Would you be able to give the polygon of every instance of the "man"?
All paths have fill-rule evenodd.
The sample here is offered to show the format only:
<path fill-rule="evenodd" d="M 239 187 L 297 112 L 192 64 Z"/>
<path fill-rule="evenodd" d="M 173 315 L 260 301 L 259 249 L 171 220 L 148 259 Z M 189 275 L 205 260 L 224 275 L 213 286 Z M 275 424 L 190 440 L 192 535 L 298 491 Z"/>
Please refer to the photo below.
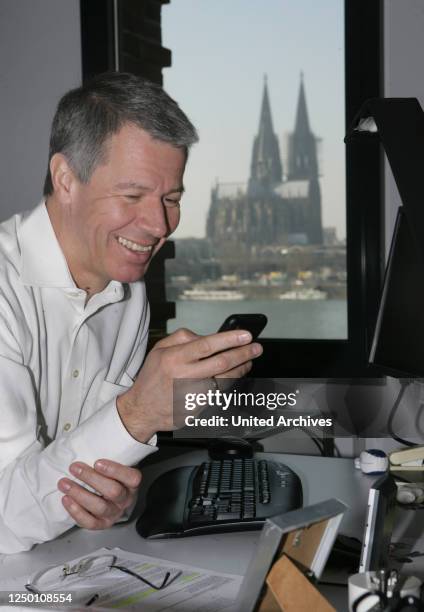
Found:
<path fill-rule="evenodd" d="M 197 139 L 196 131 L 179 107 L 160 87 L 130 74 L 113 73 L 98 76 L 90 83 L 65 95 L 60 102 L 52 126 L 49 163 L 43 202 L 27 215 L 17 215 L 0 225 L 0 554 L 28 549 L 35 543 L 49 540 L 76 524 L 93 530 L 111 526 L 132 506 L 142 475 L 132 466 L 156 449 L 156 431 L 172 430 L 172 380 L 178 378 L 240 377 L 249 371 L 252 359 L 261 353 L 261 346 L 251 342 L 250 333 L 237 331 L 201 337 L 187 330 L 179 330 L 157 344 L 144 361 L 149 317 L 143 278 L 150 261 L 179 223 L 184 171 L 189 148 Z"/>

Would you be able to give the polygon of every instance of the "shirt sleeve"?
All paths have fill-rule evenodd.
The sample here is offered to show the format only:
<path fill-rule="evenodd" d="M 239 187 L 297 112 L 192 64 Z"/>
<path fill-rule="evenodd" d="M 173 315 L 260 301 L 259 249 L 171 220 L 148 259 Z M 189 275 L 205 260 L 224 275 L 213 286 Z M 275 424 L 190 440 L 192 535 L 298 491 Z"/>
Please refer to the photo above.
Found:
<path fill-rule="evenodd" d="M 9 355 L 0 357 L 0 553 L 10 554 L 30 549 L 34 544 L 50 540 L 72 527 L 75 523 L 61 503 L 62 494 L 57 487 L 58 480 L 64 476 L 72 478 L 68 471 L 70 464 L 77 460 L 91 465 L 98 459 L 104 457 L 128 465 L 135 464 L 156 450 L 156 439 L 155 435 L 146 445 L 136 441 L 125 428 L 116 409 L 116 396 L 126 388 L 112 383 L 105 398 L 101 399 L 98 410 L 68 434 L 64 434 L 49 442 L 43 429 L 41 413 L 31 373 L 27 367 L 19 362 L 18 347 L 12 346 L 11 333 L 1 349 Z M 8 335 L 7 328 L 1 320 L 3 341 Z"/>

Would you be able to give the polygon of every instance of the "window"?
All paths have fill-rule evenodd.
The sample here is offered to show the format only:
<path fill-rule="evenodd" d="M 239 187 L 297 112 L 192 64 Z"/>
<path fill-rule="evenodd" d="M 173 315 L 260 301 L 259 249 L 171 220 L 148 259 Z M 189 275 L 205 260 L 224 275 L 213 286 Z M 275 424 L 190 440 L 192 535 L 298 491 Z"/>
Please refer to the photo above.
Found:
<path fill-rule="evenodd" d="M 307 0 L 293 2 L 249 0 L 224 1 L 186 0 L 165 5 L 162 12 L 162 41 L 172 52 L 172 67 L 163 71 L 164 86 L 182 105 L 199 129 L 200 141 L 193 151 L 185 178 L 187 192 L 183 199 L 181 222 L 175 236 L 176 258 L 167 262 L 167 297 L 176 302 L 176 319 L 168 321 L 168 331 L 184 325 L 203 334 L 215 331 L 227 315 L 236 312 L 264 312 L 269 320 L 264 336 L 274 338 L 347 339 L 346 274 L 346 223 L 344 53 L 344 5 L 342 0 L 327 0 L 315 4 Z"/>

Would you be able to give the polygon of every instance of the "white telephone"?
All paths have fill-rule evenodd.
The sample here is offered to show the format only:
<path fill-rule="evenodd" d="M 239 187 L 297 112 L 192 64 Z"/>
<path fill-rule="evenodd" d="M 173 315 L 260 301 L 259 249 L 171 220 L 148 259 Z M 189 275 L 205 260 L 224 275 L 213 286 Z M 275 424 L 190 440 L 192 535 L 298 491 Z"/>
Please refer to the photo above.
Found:
<path fill-rule="evenodd" d="M 389 469 L 396 481 L 398 488 L 397 498 L 399 502 L 407 504 L 412 503 L 423 503 L 424 499 L 424 446 L 418 446 L 416 447 L 395 451 L 389 454 Z"/>
<path fill-rule="evenodd" d="M 424 471 L 424 445 L 396 451 L 389 454 L 390 468 L 391 471 Z"/>

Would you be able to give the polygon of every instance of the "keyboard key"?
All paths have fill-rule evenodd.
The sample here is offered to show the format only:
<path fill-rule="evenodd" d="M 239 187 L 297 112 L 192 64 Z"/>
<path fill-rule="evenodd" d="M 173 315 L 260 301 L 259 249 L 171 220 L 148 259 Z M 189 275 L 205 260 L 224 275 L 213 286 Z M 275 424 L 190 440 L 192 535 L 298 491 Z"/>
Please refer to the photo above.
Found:
<path fill-rule="evenodd" d="M 217 516 L 217 520 L 230 520 L 239 519 L 240 517 L 240 512 L 225 512 L 227 513 L 218 514 Z"/>

